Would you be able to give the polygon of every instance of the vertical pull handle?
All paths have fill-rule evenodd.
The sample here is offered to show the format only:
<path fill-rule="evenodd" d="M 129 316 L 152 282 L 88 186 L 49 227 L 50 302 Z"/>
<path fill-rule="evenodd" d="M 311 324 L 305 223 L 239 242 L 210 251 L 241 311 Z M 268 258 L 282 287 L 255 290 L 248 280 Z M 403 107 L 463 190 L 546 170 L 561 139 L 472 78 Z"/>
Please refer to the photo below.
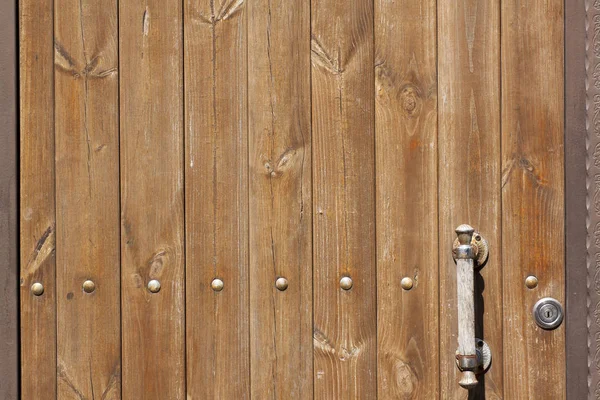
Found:
<path fill-rule="evenodd" d="M 478 383 L 476 375 L 485 371 L 490 364 L 491 355 L 486 343 L 475 337 L 474 277 L 475 268 L 483 265 L 487 259 L 488 253 L 487 242 L 471 226 L 464 224 L 456 228 L 457 237 L 453 246 L 453 255 L 457 265 L 458 333 L 458 348 L 456 354 L 457 366 L 462 373 L 459 383 L 462 387 L 469 389 L 475 387 Z"/>

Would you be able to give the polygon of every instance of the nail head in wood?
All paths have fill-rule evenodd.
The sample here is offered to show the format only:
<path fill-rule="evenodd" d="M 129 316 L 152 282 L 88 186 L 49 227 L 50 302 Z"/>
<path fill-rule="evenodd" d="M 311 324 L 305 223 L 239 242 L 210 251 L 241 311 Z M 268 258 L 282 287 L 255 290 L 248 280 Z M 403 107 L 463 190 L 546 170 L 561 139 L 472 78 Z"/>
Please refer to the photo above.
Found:
<path fill-rule="evenodd" d="M 147 286 L 148 290 L 152 293 L 157 293 L 160 291 L 161 287 L 161 285 L 159 281 L 154 279 L 149 281 Z"/>
<path fill-rule="evenodd" d="M 215 278 L 211 283 L 211 289 L 212 287 L 213 291 L 218 292 L 222 291 L 224 287 L 224 283 L 221 279 L 217 278 Z"/>
<path fill-rule="evenodd" d="M 278 290 L 281 291 L 285 291 L 288 287 L 288 283 L 287 279 L 283 277 L 279 277 L 276 281 L 275 285 Z"/>
<path fill-rule="evenodd" d="M 44 291 L 44 287 L 41 283 L 37 282 L 36 282 L 32 284 L 31 289 L 32 294 L 33 294 L 36 296 L 40 296 L 42 295 Z"/>
<path fill-rule="evenodd" d="M 404 277 L 401 281 L 401 288 L 407 291 L 412 289 L 414 284 L 413 279 L 412 279 L 409 277 Z"/>
<path fill-rule="evenodd" d="M 343 277 L 342 277 L 340 281 L 340 287 L 344 290 L 350 290 L 353 286 L 353 282 L 351 278 L 347 276 Z"/>
<path fill-rule="evenodd" d="M 527 288 L 532 289 L 536 288 L 538 285 L 538 279 L 536 276 L 532 275 L 531 275 L 526 278 L 525 283 Z"/>
<path fill-rule="evenodd" d="M 89 293 L 91 293 L 95 291 L 95 283 L 91 280 L 87 280 L 83 282 L 82 289 L 83 287 L 84 292 Z"/>

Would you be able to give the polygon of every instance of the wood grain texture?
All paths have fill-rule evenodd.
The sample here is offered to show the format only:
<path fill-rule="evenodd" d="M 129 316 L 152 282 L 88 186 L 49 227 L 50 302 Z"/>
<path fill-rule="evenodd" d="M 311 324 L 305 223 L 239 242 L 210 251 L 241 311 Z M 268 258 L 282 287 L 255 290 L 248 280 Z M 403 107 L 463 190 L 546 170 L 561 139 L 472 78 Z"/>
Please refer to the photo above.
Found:
<path fill-rule="evenodd" d="M 378 397 L 384 399 L 436 399 L 439 393 L 438 328 L 437 179 L 437 84 L 436 61 L 436 1 L 409 0 L 397 1 L 378 0 L 375 4 L 375 106 L 377 194 L 377 277 L 378 313 Z M 414 286 L 411 291 L 403 291 L 398 284 L 405 277 L 413 278 Z"/>
<path fill-rule="evenodd" d="M 53 0 L 23 0 L 19 2 L 20 62 L 20 245 L 21 266 L 20 271 L 21 333 L 21 398 L 26 399 L 56 398 L 56 349 L 55 226 L 54 103 L 53 53 Z M 41 282 L 46 287 L 42 296 L 34 296 L 29 289 L 34 282 Z"/>
<path fill-rule="evenodd" d="M 475 310 L 476 322 L 475 335 L 489 343 L 493 356 L 493 365 L 470 396 L 489 399 L 510 398 L 503 393 L 502 282 L 503 270 L 501 238 L 500 123 L 500 1 L 461 0 L 457 2 L 438 2 L 438 8 L 439 186 L 440 321 L 440 377 L 441 399 L 466 399 L 469 393 L 458 385 L 460 371 L 456 368 L 455 355 L 457 344 L 457 269 L 451 253 L 452 243 L 456 237 L 455 228 L 464 223 L 471 225 L 489 242 L 490 254 L 486 266 L 475 275 Z"/>
<path fill-rule="evenodd" d="M 0 69 L 2 73 L 0 80 L 0 339 L 0 352 L 4 360 L 0 364 L 0 375 L 2 379 L 0 386 L 0 400 L 11 400 L 19 398 L 19 293 L 18 278 L 19 274 L 18 189 L 19 180 L 18 165 L 18 95 L 17 25 L 17 2 L 5 1 L 0 4 Z"/>
<path fill-rule="evenodd" d="M 563 1 L 558 0 L 530 3 L 525 6 L 518 0 L 507 0 L 502 2 L 502 153 L 503 263 L 506 267 L 504 271 L 504 336 L 505 366 L 505 399 L 565 399 L 565 324 L 553 331 L 545 331 L 537 327 L 530 312 L 538 299 L 549 295 L 564 303 L 564 167 L 563 22 Z M 529 291 L 523 284 L 525 277 L 532 274 L 539 278 L 539 287 Z"/>
<path fill-rule="evenodd" d="M 247 9 L 243 0 L 186 0 L 185 5 L 185 59 L 186 195 L 187 295 L 187 399 L 247 399 L 250 395 L 248 252 L 248 148 L 247 115 Z M 218 293 L 211 290 L 211 281 L 215 278 L 223 279 L 224 289 Z"/>
<path fill-rule="evenodd" d="M 343 399 L 350 398 L 371 399 L 376 397 L 377 388 L 376 367 L 376 313 L 377 309 L 375 256 L 374 95 L 373 2 L 369 0 L 342 2 L 334 0 L 321 0 L 311 2 L 311 13 L 313 161 L 314 297 L 314 398 Z M 353 287 L 347 291 L 340 288 L 340 280 L 344 275 L 353 279 Z"/>
<path fill-rule="evenodd" d="M 185 329 L 184 240 L 183 139 L 182 2 L 175 0 L 128 0 L 119 2 L 121 191 L 122 313 L 122 398 L 166 399 L 183 399 L 185 395 Z M 161 292 L 151 293 L 146 288 L 150 279 L 160 280 Z"/>
<path fill-rule="evenodd" d="M 57 389 L 59 398 L 89 398 L 118 399 L 121 395 L 120 368 L 120 299 L 119 178 L 118 76 L 117 2 L 113 0 L 92 1 L 76 0 L 55 0 L 55 107 L 57 252 Z M 82 291 L 82 283 L 88 278 L 96 284 L 96 290 L 90 294 Z"/>
<path fill-rule="evenodd" d="M 260 0 L 248 2 L 248 41 L 253 44 L 248 49 L 248 100 L 250 172 L 249 236 L 250 244 L 250 277 L 251 397 L 258 399 L 298 399 L 311 398 L 313 393 L 312 300 L 312 236 L 310 78 L 310 3 L 306 1 L 270 0 Z M 289 287 L 284 291 L 277 290 L 274 282 L 280 277 L 287 279 Z"/>

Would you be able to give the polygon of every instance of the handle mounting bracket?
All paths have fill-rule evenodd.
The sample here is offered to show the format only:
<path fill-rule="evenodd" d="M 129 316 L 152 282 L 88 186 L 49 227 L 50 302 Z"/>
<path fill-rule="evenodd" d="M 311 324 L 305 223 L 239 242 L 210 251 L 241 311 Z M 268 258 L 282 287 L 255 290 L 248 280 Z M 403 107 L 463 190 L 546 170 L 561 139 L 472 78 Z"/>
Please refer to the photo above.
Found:
<path fill-rule="evenodd" d="M 486 264 L 489 254 L 489 249 L 487 240 L 478 232 L 474 231 L 472 237 L 471 241 L 471 245 L 474 262 L 477 269 L 482 268 Z M 454 240 L 452 252 L 455 261 L 461 258 L 472 258 L 470 257 L 465 257 L 461 254 L 460 249 L 461 245 L 458 237 Z"/>

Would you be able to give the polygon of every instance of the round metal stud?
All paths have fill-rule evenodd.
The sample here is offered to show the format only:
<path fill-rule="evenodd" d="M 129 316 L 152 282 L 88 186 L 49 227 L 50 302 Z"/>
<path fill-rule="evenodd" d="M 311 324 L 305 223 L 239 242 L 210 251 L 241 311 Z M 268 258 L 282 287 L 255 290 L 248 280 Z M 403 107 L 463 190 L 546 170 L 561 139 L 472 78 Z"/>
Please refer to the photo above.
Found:
<path fill-rule="evenodd" d="M 157 293 L 160 291 L 161 287 L 161 285 L 159 281 L 155 279 L 149 281 L 147 286 L 148 290 L 152 293 Z"/>
<path fill-rule="evenodd" d="M 288 287 L 288 283 L 287 279 L 283 277 L 279 277 L 276 281 L 275 285 L 278 290 L 281 291 L 285 291 Z"/>
<path fill-rule="evenodd" d="M 538 285 L 538 278 L 532 274 L 525 279 L 525 284 L 527 288 L 532 289 L 536 288 Z"/>
<path fill-rule="evenodd" d="M 414 284 L 413 279 L 412 279 L 409 277 L 404 277 L 401 281 L 401 288 L 407 291 L 412 289 Z"/>
<path fill-rule="evenodd" d="M 353 286 L 353 282 L 351 278 L 347 276 L 345 276 L 341 278 L 340 283 L 340 287 L 344 290 L 350 290 Z"/>
<path fill-rule="evenodd" d="M 218 292 L 222 291 L 224 287 L 224 283 L 221 279 L 217 278 L 215 278 L 211 283 L 211 289 L 212 287 L 213 291 Z"/>
<path fill-rule="evenodd" d="M 95 284 L 94 282 L 90 280 L 85 280 L 87 281 L 84 281 L 82 286 L 83 290 L 87 293 L 91 293 L 94 292 L 95 288 Z"/>
<path fill-rule="evenodd" d="M 42 284 L 38 282 L 36 282 L 32 284 L 31 289 L 32 294 L 36 295 L 34 296 L 39 296 L 43 294 L 44 290 L 44 288 Z"/>

